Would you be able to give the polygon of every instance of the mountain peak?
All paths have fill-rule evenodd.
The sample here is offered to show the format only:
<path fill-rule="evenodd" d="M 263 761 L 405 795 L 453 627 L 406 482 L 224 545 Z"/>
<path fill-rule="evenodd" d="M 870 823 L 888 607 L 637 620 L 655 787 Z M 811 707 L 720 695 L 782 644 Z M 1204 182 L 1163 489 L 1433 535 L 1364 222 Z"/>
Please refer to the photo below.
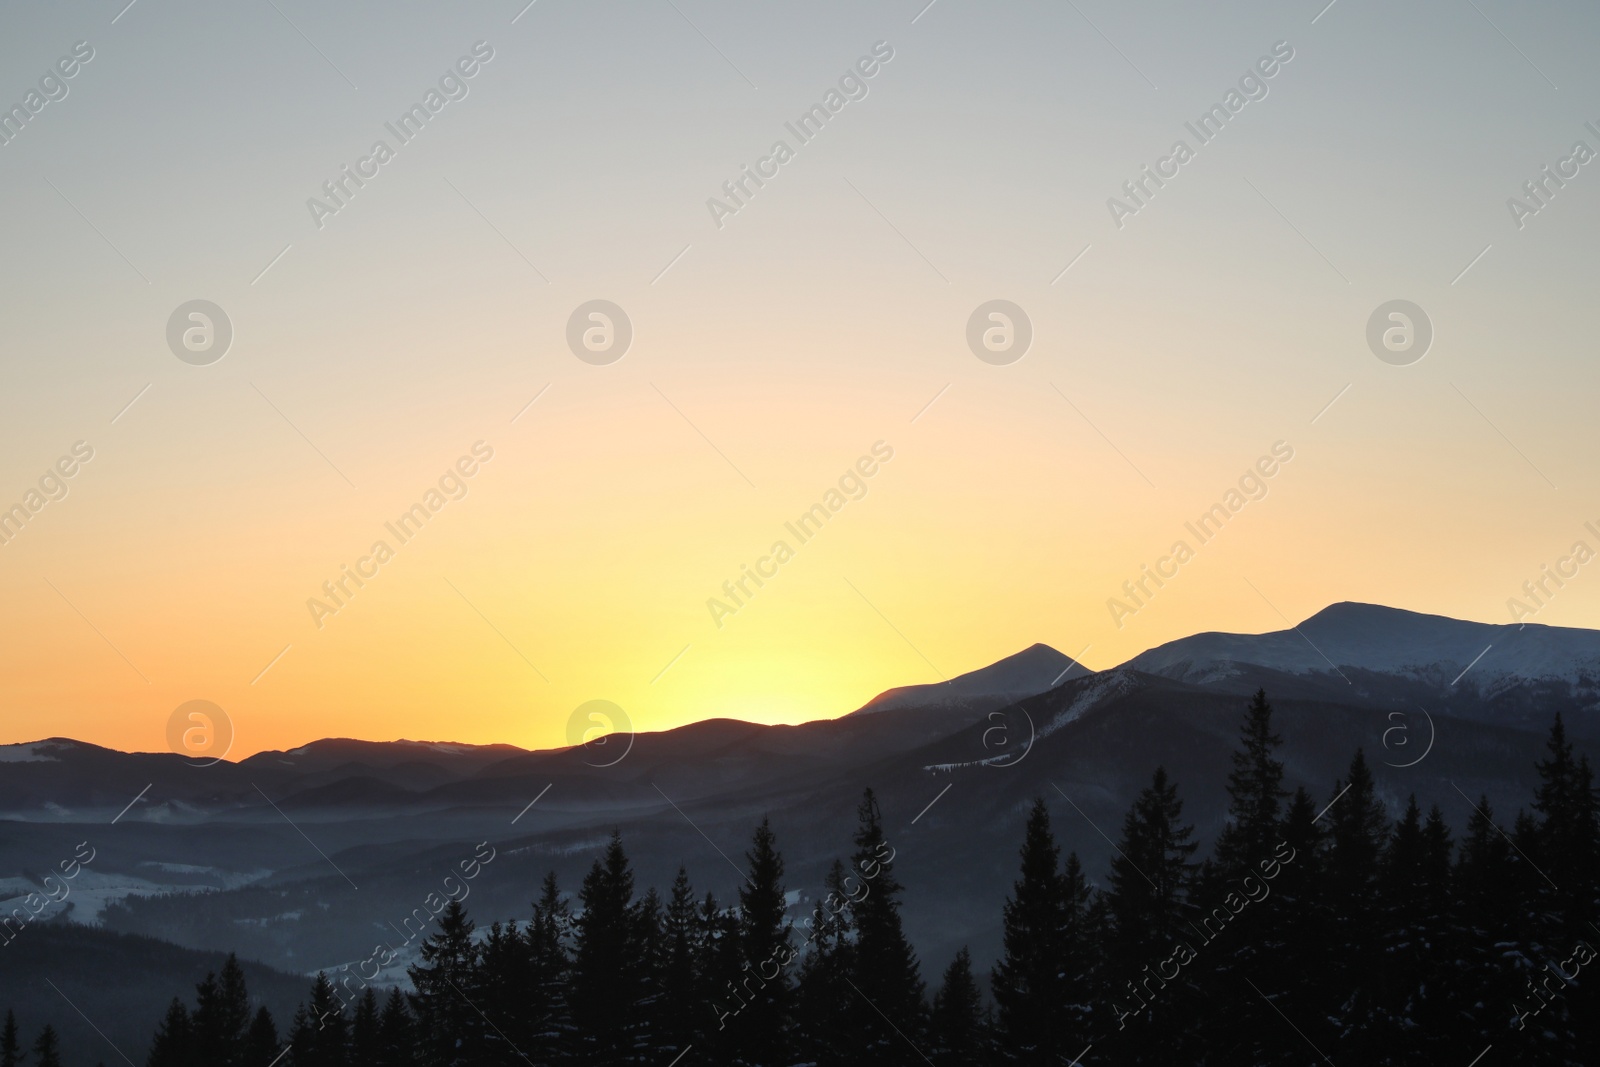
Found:
<path fill-rule="evenodd" d="M 1482 626 L 1491 624 L 1472 623 L 1446 616 L 1390 606 L 1359 601 L 1340 601 L 1328 605 L 1307 618 L 1301 625 L 1312 622 L 1357 625 L 1405 624 L 1418 625 L 1443 623 L 1473 626 Z"/>
<path fill-rule="evenodd" d="M 1125 667 L 1201 684 L 1237 675 L 1241 666 L 1253 666 L 1293 674 L 1334 673 L 1343 668 L 1420 677 L 1444 673 L 1447 679 L 1473 667 L 1468 684 L 1476 688 L 1498 677 L 1577 679 L 1600 668 L 1600 631 L 1552 626 L 1483 623 L 1381 605 L 1347 601 L 1329 605 L 1292 628 L 1256 634 L 1206 632 L 1169 642 L 1133 657 Z"/>
<path fill-rule="evenodd" d="M 1035 644 L 993 663 L 942 682 L 893 688 L 875 697 L 854 714 L 867 714 L 920 705 L 940 705 L 980 699 L 998 700 L 1005 705 L 1054 687 L 1075 667 L 1082 668 L 1075 660 L 1043 642 Z"/>

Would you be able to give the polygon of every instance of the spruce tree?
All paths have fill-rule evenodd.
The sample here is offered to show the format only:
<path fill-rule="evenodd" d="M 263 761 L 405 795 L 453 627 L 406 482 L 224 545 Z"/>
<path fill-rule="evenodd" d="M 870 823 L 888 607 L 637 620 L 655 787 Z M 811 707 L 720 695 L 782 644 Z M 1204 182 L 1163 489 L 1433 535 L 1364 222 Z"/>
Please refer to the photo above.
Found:
<path fill-rule="evenodd" d="M 14 1011 L 8 1009 L 4 1025 L 0 1030 L 0 1067 L 20 1067 L 23 1057 L 19 1041 L 18 1028 Z"/>
<path fill-rule="evenodd" d="M 165 1016 L 153 1037 L 147 1059 L 147 1067 L 189 1067 L 193 1059 L 193 1046 L 189 1011 L 181 1000 L 175 997 L 170 1003 Z"/>
<path fill-rule="evenodd" d="M 797 974 L 796 1005 L 796 1037 L 801 1060 L 823 1067 L 846 1067 L 855 1063 L 853 1047 L 843 1025 L 845 1018 L 854 1010 L 859 996 L 846 981 L 854 975 L 855 928 L 852 913 L 854 901 L 863 890 L 863 882 L 851 876 L 841 861 L 835 859 L 825 879 L 823 897 L 815 903 L 808 919 L 807 941 Z"/>
<path fill-rule="evenodd" d="M 1058 1052 L 1083 1034 L 1083 1028 L 1068 1016 L 1073 1002 L 1082 998 L 1069 992 L 1068 928 L 1070 919 L 1067 887 L 1060 870 L 1059 851 L 1051 830 L 1048 810 L 1043 799 L 1035 798 L 1027 821 L 1021 853 L 1021 873 L 1002 911 L 1004 954 L 992 970 L 991 987 L 998 1009 L 997 1026 L 1004 1048 L 1004 1061 L 1035 1066 L 1055 1062 Z"/>
<path fill-rule="evenodd" d="M 1447 980 L 1440 966 L 1446 947 L 1450 865 L 1452 843 L 1441 813 L 1434 807 L 1425 826 L 1414 795 L 1390 835 L 1380 864 L 1378 888 L 1378 950 L 1386 964 L 1371 980 L 1375 989 L 1374 1044 L 1384 1062 L 1434 1062 L 1441 1051 L 1440 1042 L 1448 1041 L 1450 1013 L 1438 1002 Z"/>
<path fill-rule="evenodd" d="M 745 1003 L 732 1027 L 734 1062 L 751 1065 L 784 1064 L 789 1063 L 793 1001 L 792 966 L 794 953 L 783 878 L 784 866 L 769 820 L 764 817 L 746 854 L 747 871 L 744 885 L 739 886 L 739 993 Z"/>
<path fill-rule="evenodd" d="M 1596 944 L 1597 894 L 1600 889 L 1600 827 L 1597 823 L 1597 801 L 1589 760 L 1576 754 L 1559 713 L 1554 718 L 1546 744 L 1548 756 L 1535 764 L 1538 780 L 1533 807 L 1538 817 L 1517 835 L 1530 870 L 1522 881 L 1530 904 L 1524 930 L 1529 960 L 1519 1001 L 1529 1004 L 1541 988 L 1554 997 L 1537 1018 L 1548 1035 L 1538 1054 L 1555 1064 L 1579 1056 L 1578 1050 L 1600 1039 L 1594 1015 L 1600 1014 L 1600 999 L 1592 982 L 1569 982 L 1556 975 L 1550 965 L 1572 957 L 1577 943 Z"/>
<path fill-rule="evenodd" d="M 420 1062 L 416 1045 L 416 1036 L 414 1022 L 405 997 L 397 988 L 392 988 L 384 1004 L 379 1023 L 379 1036 L 380 1054 L 375 1067 L 416 1067 Z"/>
<path fill-rule="evenodd" d="M 479 953 L 473 938 L 474 924 L 459 901 L 451 900 L 438 918 L 438 929 L 423 941 L 420 947 L 420 963 L 407 969 L 415 990 L 415 1004 L 420 1043 L 436 1067 L 466 1067 L 480 1051 L 482 1018 L 468 1000 Z"/>
<path fill-rule="evenodd" d="M 1559 890 L 1547 880 L 1540 853 L 1543 837 L 1541 821 L 1531 812 L 1519 811 L 1513 823 L 1511 869 L 1517 904 L 1516 937 L 1504 948 L 1509 963 L 1515 968 L 1514 995 L 1509 1013 L 1502 1010 L 1500 1021 L 1502 1033 L 1507 1022 L 1520 1040 L 1519 1063 L 1535 1067 L 1567 1067 L 1578 1060 L 1572 1049 L 1571 999 L 1560 982 L 1552 977 L 1549 960 L 1564 958 L 1559 943 L 1560 916 L 1551 907 Z"/>
<path fill-rule="evenodd" d="M 634 878 L 618 832 L 614 832 L 602 857 L 594 862 L 580 889 L 581 910 L 575 922 L 576 940 L 572 969 L 571 1002 L 580 1061 L 596 1064 L 622 1063 L 631 1054 L 640 1021 L 637 1008 L 639 983 L 636 956 L 639 947 L 634 916 Z"/>
<path fill-rule="evenodd" d="M 904 934 L 900 914 L 903 886 L 893 877 L 895 852 L 883 833 L 881 813 L 872 789 L 868 788 L 859 807 L 851 874 L 863 884 L 864 893 L 851 910 L 855 935 L 852 974 L 847 979 L 858 996 L 843 1020 L 848 1036 L 860 1056 L 892 1067 L 922 1065 L 926 1023 L 926 1007 L 917 958 Z"/>
<path fill-rule="evenodd" d="M 1589 935 L 1600 932 L 1600 792 L 1596 789 L 1594 776 L 1587 756 L 1582 756 L 1576 765 L 1573 783 L 1577 808 L 1575 843 L 1577 857 L 1571 867 L 1573 889 L 1566 921 L 1569 930 L 1578 931 L 1566 949 L 1570 955 L 1579 939 L 1592 947 L 1600 942 Z M 1570 989 L 1574 1027 L 1573 1039 L 1575 1047 L 1592 1050 L 1600 1046 L 1600 988 L 1594 980 L 1586 983 L 1575 983 Z"/>
<path fill-rule="evenodd" d="M 1460 918 L 1467 935 L 1480 942 L 1492 943 L 1509 939 L 1516 907 L 1515 884 L 1509 874 L 1512 855 L 1510 843 L 1495 822 L 1487 797 L 1482 795 L 1474 808 L 1457 860 L 1455 876 Z"/>
<path fill-rule="evenodd" d="M 1533 807 L 1539 816 L 1536 857 L 1547 881 L 1541 891 L 1548 914 L 1541 934 L 1553 942 L 1568 942 L 1591 934 L 1588 923 L 1596 919 L 1596 894 L 1600 876 L 1600 827 L 1597 823 L 1596 796 L 1587 758 L 1577 759 L 1560 714 L 1555 716 L 1547 742 L 1548 757 L 1535 763 L 1539 780 Z"/>
<path fill-rule="evenodd" d="M 1380 863 L 1388 836 L 1388 821 L 1361 748 L 1353 756 L 1346 781 L 1337 782 L 1325 816 L 1329 825 L 1327 901 L 1332 919 L 1332 938 L 1340 950 L 1326 970 L 1326 1001 L 1323 1014 L 1335 1018 L 1337 1039 L 1370 1060 L 1377 1056 L 1374 1026 L 1376 1003 L 1371 976 L 1381 967 L 1380 921 L 1376 908 Z"/>
<path fill-rule="evenodd" d="M 1278 849 L 1284 838 L 1284 764 L 1276 757 L 1283 740 L 1273 731 L 1271 706 L 1260 688 L 1245 710 L 1227 784 L 1229 802 L 1225 825 L 1214 846 L 1214 858 L 1202 864 L 1194 893 L 1203 913 L 1198 921 L 1211 938 L 1202 957 L 1185 968 L 1200 990 L 1202 1044 L 1263 1064 L 1272 1061 L 1274 1038 L 1281 1024 L 1270 998 L 1281 997 L 1290 976 L 1282 967 L 1281 948 L 1293 917 L 1285 914 L 1265 872 L 1281 865 Z M 1236 921 L 1220 919 L 1234 913 L 1228 902 L 1248 901 Z M 1240 999 L 1239 991 L 1250 992 L 1246 979 L 1262 991 Z"/>
<path fill-rule="evenodd" d="M 531 946 L 514 921 L 507 924 L 495 921 L 481 946 L 468 993 L 474 1008 L 482 1013 L 481 1050 L 475 1061 L 483 1067 L 507 1067 L 524 1062 L 534 1044 L 538 1021 L 528 1009 L 532 973 Z"/>
<path fill-rule="evenodd" d="M 220 1067 L 239 1067 L 244 1058 L 245 1034 L 250 1022 L 250 1003 L 244 975 L 236 956 L 230 953 L 219 974 L 210 974 L 196 987 L 197 1003 L 191 1018 L 191 1029 L 195 1056 L 203 1063 Z"/>
<path fill-rule="evenodd" d="M 1283 837 L 1267 860 L 1256 865 L 1260 878 L 1271 887 L 1267 903 L 1277 905 L 1257 918 L 1265 920 L 1256 958 L 1257 972 L 1229 974 L 1229 983 L 1218 988 L 1230 1000 L 1215 1017 L 1215 1051 L 1261 1065 L 1299 1065 L 1305 1063 L 1308 1047 L 1335 1048 L 1336 1035 L 1328 1024 L 1326 985 L 1321 977 L 1344 947 L 1337 940 L 1326 896 L 1327 833 L 1318 819 L 1321 807 L 1304 788 L 1296 789 L 1283 818 Z"/>
<path fill-rule="evenodd" d="M 1247 708 L 1241 728 L 1240 746 L 1232 755 L 1233 768 L 1228 775 L 1228 821 L 1215 846 L 1215 857 L 1221 879 L 1238 879 L 1252 873 L 1255 865 L 1269 857 L 1281 837 L 1281 803 L 1289 794 L 1282 787 L 1285 766 L 1275 755 L 1283 741 L 1272 729 L 1272 709 L 1264 690 L 1258 690 Z"/>
<path fill-rule="evenodd" d="M 708 998 L 702 1015 L 705 1037 L 703 1044 L 708 1059 L 714 1062 L 729 1062 L 732 1058 L 734 1030 L 745 999 L 740 988 L 742 952 L 740 942 L 740 921 L 735 909 L 723 908 L 712 893 L 708 892 L 702 902 L 697 919 L 697 967 L 708 989 Z"/>
<path fill-rule="evenodd" d="M 278 1030 L 272 1015 L 266 1007 L 262 1006 L 256 1012 L 244 1039 L 244 1067 L 269 1067 L 276 1062 L 281 1051 Z"/>
<path fill-rule="evenodd" d="M 637 1023 L 632 1037 L 635 1057 L 648 1058 L 650 1049 L 658 1049 L 662 1043 L 659 1035 L 665 1023 L 663 1014 L 666 1006 L 662 975 L 666 956 L 663 909 L 658 891 L 652 886 L 643 895 L 633 910 L 632 919 L 635 945 L 633 966 L 636 973 L 634 988 L 634 1012 Z"/>
<path fill-rule="evenodd" d="M 1184 973 L 1184 959 L 1198 952 L 1199 935 L 1187 916 L 1195 870 L 1193 827 L 1182 823 L 1182 803 L 1164 768 L 1158 767 L 1149 786 L 1140 793 L 1125 817 L 1121 840 L 1111 863 L 1107 973 L 1115 1047 L 1123 1061 L 1131 1064 L 1168 1063 L 1190 1056 L 1196 997 L 1192 976 Z"/>
<path fill-rule="evenodd" d="M 369 985 L 358 999 L 352 1015 L 350 1029 L 350 1058 L 353 1064 L 361 1065 L 374 1064 L 381 1060 L 382 1052 L 380 1034 L 380 1011 L 375 991 Z"/>
<path fill-rule="evenodd" d="M 62 1067 L 59 1052 L 59 1039 L 54 1027 L 46 1023 L 32 1047 L 33 1067 Z"/>
<path fill-rule="evenodd" d="M 704 987 L 697 966 L 697 911 L 695 894 L 685 869 L 680 865 L 663 918 L 663 941 L 660 968 L 662 997 L 659 1011 L 656 1038 L 663 1052 L 674 1055 L 695 1043 L 705 1025 L 704 1004 L 711 991 Z"/>
<path fill-rule="evenodd" d="M 1577 767 L 1572 744 L 1568 741 L 1562 717 L 1558 712 L 1554 718 L 1546 744 L 1548 756 L 1534 765 L 1539 778 L 1533 806 L 1540 816 L 1540 834 L 1545 851 L 1552 863 L 1562 862 L 1561 851 L 1575 849 L 1580 843 L 1579 821 L 1581 806 L 1575 779 Z M 1553 878 L 1558 884 L 1561 878 Z"/>
<path fill-rule="evenodd" d="M 1416 1008 L 1409 1021 L 1414 1026 L 1415 1046 L 1424 1060 L 1437 1061 L 1452 1050 L 1452 1028 L 1460 1025 L 1461 1011 L 1452 997 L 1451 981 L 1459 971 L 1460 964 L 1453 912 L 1455 888 L 1452 862 L 1455 847 L 1450 830 L 1438 805 L 1433 805 L 1422 830 L 1419 890 L 1422 905 L 1418 910 L 1415 927 L 1420 943 L 1426 946 L 1426 963 L 1414 996 Z"/>
<path fill-rule="evenodd" d="M 944 973 L 940 989 L 935 995 L 932 1008 L 930 1034 L 932 1048 L 930 1057 L 934 1064 L 969 1067 L 985 1062 L 989 1049 L 985 1031 L 982 994 L 973 976 L 969 951 L 964 945 Z"/>
<path fill-rule="evenodd" d="M 1075 1042 L 1078 1037 L 1089 1038 L 1096 1006 L 1096 993 L 1102 970 L 1100 954 L 1103 949 L 1105 920 L 1095 890 L 1090 886 L 1076 852 L 1069 852 L 1062 869 L 1062 882 L 1066 907 L 1062 1000 L 1054 1009 L 1068 1021 L 1069 1038 Z"/>
<path fill-rule="evenodd" d="M 556 1062 L 567 1057 L 573 1044 L 573 1027 L 567 994 L 571 963 L 568 946 L 572 925 L 569 905 L 560 892 L 555 873 L 551 870 L 542 883 L 540 898 L 534 903 L 532 920 L 525 932 L 529 947 L 529 981 L 528 1000 L 524 1009 L 533 1032 L 532 1047 L 524 1050 L 539 1062 Z"/>
<path fill-rule="evenodd" d="M 308 1001 L 297 1010 L 293 1023 L 290 1039 L 294 1067 L 349 1067 L 349 1021 L 337 992 L 325 973 L 319 972 L 314 980 Z"/>

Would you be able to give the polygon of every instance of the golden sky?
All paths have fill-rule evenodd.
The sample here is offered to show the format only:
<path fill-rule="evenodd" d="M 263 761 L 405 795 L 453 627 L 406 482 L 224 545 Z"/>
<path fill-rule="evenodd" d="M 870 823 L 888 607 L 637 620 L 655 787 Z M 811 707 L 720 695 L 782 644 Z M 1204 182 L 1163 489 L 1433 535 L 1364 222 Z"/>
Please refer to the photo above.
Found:
<path fill-rule="evenodd" d="M 0 407 L 0 507 L 22 502 L 79 440 L 94 453 L 0 550 L 0 743 L 63 735 L 121 748 L 163 750 L 173 709 L 193 698 L 215 701 L 233 720 L 235 757 L 331 735 L 565 745 L 572 711 L 589 699 L 613 700 L 644 730 L 718 716 L 786 723 L 846 713 L 887 687 L 955 676 L 1042 640 L 1098 669 L 1196 630 L 1274 630 L 1339 600 L 1363 600 L 1493 622 L 1510 621 L 1505 602 L 1599 518 L 1591 435 L 1594 194 L 1582 173 L 1519 229 L 1505 201 L 1587 132 L 1576 104 L 1596 74 L 1571 36 L 1523 25 L 1536 70 L 1467 14 L 1332 10 L 1315 23 L 1260 2 L 1149 17 L 1110 8 L 1090 12 L 1120 53 L 1068 11 L 1040 3 L 1000 11 L 827 5 L 786 16 L 710 4 L 634 12 L 480 5 L 318 17 L 289 5 L 320 54 L 274 14 L 137 6 L 115 24 L 54 10 L 27 13 L 0 46 L 0 69 L 41 72 L 85 38 L 96 56 L 0 155 L 11 251 L 0 264 L 7 320 Z M 1280 40 L 1295 50 L 1269 87 L 1119 229 L 1106 204 Z M 306 204 L 480 40 L 495 50 L 456 98 L 319 229 Z M 720 228 L 706 205 L 882 40 L 894 58 Z M 1136 614 L 1116 620 L 1107 606 L 1279 442 L 1294 455 Z M 1397 297 L 1423 306 L 1436 332 L 1426 357 L 1406 367 L 1380 361 L 1364 336 L 1374 308 Z M 625 308 L 635 336 L 620 361 L 594 366 L 567 348 L 568 316 L 594 298 Z M 235 335 L 220 361 L 194 366 L 168 350 L 167 319 L 194 298 L 222 306 Z M 1034 337 L 1020 361 L 993 366 L 967 348 L 967 318 L 993 298 L 1023 307 Z M 806 544 L 785 531 L 881 441 L 894 452 Z M 480 442 L 493 452 L 406 544 L 386 530 Z M 720 627 L 706 603 L 782 539 L 794 554 Z M 316 618 L 307 602 L 383 540 L 394 553 L 337 612 Z M 1537 621 L 1593 626 L 1600 580 L 1581 573 Z"/>

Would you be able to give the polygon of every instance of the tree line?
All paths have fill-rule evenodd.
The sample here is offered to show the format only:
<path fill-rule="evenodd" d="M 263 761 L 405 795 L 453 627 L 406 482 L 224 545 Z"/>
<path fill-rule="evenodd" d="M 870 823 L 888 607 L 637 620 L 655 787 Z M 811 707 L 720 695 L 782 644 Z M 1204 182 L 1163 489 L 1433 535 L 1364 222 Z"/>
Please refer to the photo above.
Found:
<path fill-rule="evenodd" d="M 1459 842 L 1437 806 L 1424 815 L 1414 800 L 1390 820 L 1360 749 L 1321 804 L 1302 789 L 1289 793 L 1265 692 L 1246 708 L 1228 782 L 1229 815 L 1209 857 L 1201 859 L 1176 786 L 1160 767 L 1126 814 L 1104 886 L 1091 884 L 1075 852 L 1062 859 L 1044 800 L 1034 800 L 1024 831 L 1018 876 L 1003 906 L 1003 954 L 982 982 L 965 948 L 947 964 L 931 996 L 899 916 L 905 894 L 872 790 L 862 797 L 850 860 L 833 863 L 823 898 L 798 925 L 789 918 L 782 856 L 767 820 L 755 830 L 736 901 L 697 895 L 682 868 L 664 899 L 653 887 L 639 893 L 620 835 L 615 833 L 572 899 L 547 875 L 527 922 L 495 923 L 480 933 L 459 901 L 448 905 L 409 971 L 412 989 L 346 991 L 321 973 L 283 1034 L 265 1008 L 253 1009 L 236 959 L 198 985 L 193 1008 L 175 998 L 152 1039 L 146 1067 L 503 1067 L 515 1065 L 731 1064 L 743 1067 L 1133 1064 L 1258 1065 L 1470 1063 L 1491 1048 L 1521 1065 L 1600 1063 L 1596 983 L 1578 980 L 1600 944 L 1596 898 L 1600 799 L 1587 758 L 1576 756 L 1557 715 L 1538 772 L 1532 805 L 1504 829 L 1480 797 Z M 0 1067 L 61 1067 L 49 1026 L 25 1053 L 10 1014 L 0 1037 Z"/>

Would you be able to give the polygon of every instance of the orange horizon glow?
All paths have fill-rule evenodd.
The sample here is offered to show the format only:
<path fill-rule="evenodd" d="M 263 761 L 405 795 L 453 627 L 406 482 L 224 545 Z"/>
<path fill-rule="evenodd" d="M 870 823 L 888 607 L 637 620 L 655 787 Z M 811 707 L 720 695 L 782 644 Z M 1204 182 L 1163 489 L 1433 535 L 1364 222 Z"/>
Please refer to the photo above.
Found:
<path fill-rule="evenodd" d="M 563 720 L 563 728 L 577 733 L 543 742 L 536 738 L 524 740 L 487 736 L 476 732 L 466 735 L 406 735 L 331 733 L 300 735 L 288 740 L 245 742 L 252 732 L 239 729 L 234 712 L 223 709 L 235 728 L 235 740 L 226 755 L 216 750 L 186 749 L 161 742 L 150 743 L 147 721 L 140 730 L 109 731 L 98 736 L 59 733 L 0 737 L 0 744 L 28 744 L 60 737 L 126 752 L 152 754 L 170 752 L 210 758 L 220 755 L 232 763 L 266 752 L 289 752 L 316 741 L 339 740 L 485 746 L 502 744 L 528 751 L 549 751 L 569 747 L 597 734 L 629 730 L 629 724 L 598 724 L 593 720 Z M 885 683 L 865 682 L 866 688 L 849 691 L 858 695 L 845 696 L 843 705 L 822 714 L 807 714 L 802 705 L 792 714 L 779 713 L 762 717 L 732 713 L 692 714 L 679 719 L 639 720 L 624 706 L 624 712 L 630 715 L 632 732 L 648 733 L 666 732 L 699 722 L 720 719 L 767 725 L 794 725 L 837 718 L 857 710 L 885 691 L 905 685 L 928 684 L 929 679 Z M 960 666 L 950 677 L 980 668 L 1029 647 L 1024 645 L 984 661 Z M 1140 651 L 1096 667 L 1092 654 L 1078 661 L 1091 672 L 1110 669 Z M 1220 632 L 1269 633 L 1280 628 L 1270 626 L 1257 630 L 1224 630 Z M 293 723 L 296 717 L 274 712 L 274 723 Z M 1481 619 L 1469 620 L 1493 624 L 1507 620 Z M 269 736 L 283 737 L 286 730 L 278 730 Z M 165 731 L 171 715 L 160 724 Z"/>
<path fill-rule="evenodd" d="M 769 13 L 705 0 L 697 34 L 671 6 L 535 5 L 519 20 L 491 5 L 391 10 L 357 1 L 325 16 L 312 49 L 271 10 L 136 5 L 115 23 L 55 4 L 11 12 L 0 58 L 27 72 L 86 37 L 97 57 L 0 152 L 8 215 L 0 426 L 0 516 L 20 504 L 27 522 L 0 538 L 0 743 L 63 736 L 125 750 L 165 751 L 174 709 L 207 699 L 233 722 L 231 759 L 327 737 L 432 737 L 542 749 L 570 744 L 585 701 L 613 700 L 642 732 L 713 718 L 792 724 L 848 714 L 885 689 L 956 677 L 1041 642 L 1102 669 L 1197 631 L 1275 631 L 1346 600 L 1482 621 L 1513 622 L 1507 603 L 1600 521 L 1600 472 L 1589 460 L 1600 365 L 1593 357 L 1592 240 L 1600 204 L 1579 179 L 1533 218 L 1508 219 L 1506 199 L 1587 131 L 1474 14 L 1336 9 L 1317 21 L 1261 5 L 1104 6 L 1104 39 L 1062 5 L 812 6 L 775 34 Z M 330 215 L 306 204 L 477 40 L 494 49 L 469 86 Z M 1130 213 L 1106 205 L 1279 39 L 1294 49 L 1261 95 Z M 892 51 L 867 86 L 729 214 L 706 208 L 860 57 Z M 1371 347 L 1369 320 L 1397 299 L 1426 310 L 1431 346 L 1404 366 Z M 184 358 L 167 329 L 194 300 L 224 309 L 232 344 L 211 363 Z M 612 363 L 580 355 L 569 320 L 596 300 L 624 309 L 632 340 Z M 1030 345 L 1006 363 L 974 347 L 972 316 L 999 300 L 1028 317 Z M 1600 568 L 1583 567 L 1536 615 L 1540 624 L 1600 626 Z M 1591 67 L 1583 33 L 1544 35 L 1538 55 L 1571 97 Z M 1112 606 L 1150 567 L 1169 574 L 1133 613 Z M 1203 545 L 1189 527 L 1233 493 L 1243 502 Z M 818 505 L 829 517 L 803 540 L 788 528 Z M 1280 444 L 1293 456 L 1249 483 Z"/>

